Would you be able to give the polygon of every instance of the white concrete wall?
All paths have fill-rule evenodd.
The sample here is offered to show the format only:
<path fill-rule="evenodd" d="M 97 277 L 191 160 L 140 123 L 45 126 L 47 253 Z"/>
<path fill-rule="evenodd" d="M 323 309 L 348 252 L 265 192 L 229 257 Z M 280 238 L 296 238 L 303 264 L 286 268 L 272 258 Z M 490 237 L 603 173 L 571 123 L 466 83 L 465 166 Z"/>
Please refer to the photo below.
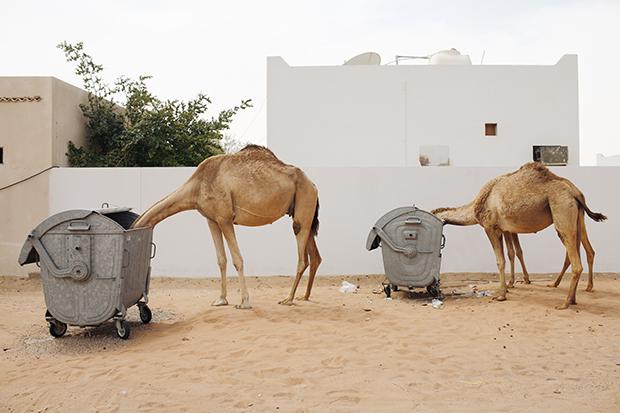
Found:
<path fill-rule="evenodd" d="M 365 243 L 368 232 L 377 219 L 392 208 L 416 203 L 422 209 L 463 204 L 469 201 L 486 181 L 512 168 L 476 168 L 454 167 L 396 168 L 305 168 L 307 173 L 319 188 L 321 206 L 318 244 L 324 260 L 319 274 L 359 274 L 382 273 L 381 251 L 366 252 Z M 81 169 L 61 168 L 50 171 L 50 208 L 53 213 L 74 208 L 98 208 L 102 202 L 135 207 L 139 213 L 180 185 L 192 172 L 194 168 L 155 168 Z M 153 274 L 173 276 L 219 276 L 214 250 L 205 219 L 193 210 L 169 218 L 156 227 L 157 256 L 153 262 Z M 620 212 L 620 191 L 610 190 L 609 185 L 620 181 L 620 167 L 553 168 L 558 173 L 570 179 L 585 193 L 590 209 L 608 214 L 609 220 L 603 223 L 596 223 L 586 218 L 590 239 L 597 253 L 595 271 L 620 271 L 617 237 Z M 291 275 L 294 271 L 296 253 L 290 218 L 285 217 L 271 226 L 253 228 L 236 227 L 247 275 Z M 448 227 L 445 231 L 447 243 L 442 264 L 442 272 L 462 271 L 496 272 L 495 259 L 489 243 L 480 227 Z M 553 229 L 549 228 L 539 234 L 520 236 L 530 272 L 560 271 L 564 257 L 564 251 Z M 230 265 L 229 274 L 234 275 L 234 268 Z"/>
<path fill-rule="evenodd" d="M 565 145 L 569 147 L 569 165 L 579 165 L 579 136 L 577 66 L 577 55 L 566 55 L 554 66 L 439 65 L 290 67 L 281 57 L 269 57 L 267 61 L 267 143 L 280 157 L 300 166 L 358 167 L 419 166 L 419 145 L 449 145 L 450 164 L 454 166 L 518 166 L 532 159 L 532 145 Z M 497 123 L 497 137 L 485 137 L 484 123 Z"/>

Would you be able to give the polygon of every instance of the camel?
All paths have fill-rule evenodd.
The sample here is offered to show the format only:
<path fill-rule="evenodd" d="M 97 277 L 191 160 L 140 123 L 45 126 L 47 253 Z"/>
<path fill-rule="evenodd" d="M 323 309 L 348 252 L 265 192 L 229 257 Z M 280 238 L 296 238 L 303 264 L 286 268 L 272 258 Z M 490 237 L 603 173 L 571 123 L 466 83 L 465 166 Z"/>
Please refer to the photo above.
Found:
<path fill-rule="evenodd" d="M 553 224 L 566 250 L 572 269 L 573 275 L 566 300 L 557 309 L 565 309 L 572 304 L 576 304 L 576 288 L 583 269 L 579 253 L 579 246 L 582 241 L 582 229 L 585 225 L 584 220 L 584 212 L 596 222 L 607 219 L 603 214 L 592 212 L 588 207 L 583 193 L 567 179 L 557 176 L 539 162 L 532 162 L 524 165 L 517 171 L 496 177 L 484 185 L 474 200 L 467 204 L 454 208 L 439 208 L 431 211 L 447 224 L 458 225 L 482 225 L 493 247 L 499 272 L 499 288 L 494 297 L 497 301 L 506 301 L 505 262 L 503 247 L 504 233 L 535 233 Z"/>
<path fill-rule="evenodd" d="M 287 214 L 293 218 L 293 230 L 296 238 L 298 255 L 296 275 L 291 291 L 279 304 L 292 305 L 297 287 L 306 268 L 310 267 L 308 282 L 305 295 L 300 300 L 309 300 L 314 280 L 321 258 L 315 239 L 319 224 L 318 217 L 319 205 L 317 188 L 301 169 L 284 163 L 269 149 L 256 145 L 248 145 L 237 153 L 213 156 L 203 161 L 187 181 L 175 191 L 152 206 L 135 221 L 133 228 L 152 227 L 168 217 L 182 211 L 196 210 L 206 218 L 214 242 L 221 279 L 221 296 L 211 304 L 217 306 L 227 305 L 226 270 L 227 263 L 223 239 L 225 238 L 238 274 L 241 290 L 241 304 L 234 307 L 241 309 L 251 309 L 248 291 L 245 284 L 243 261 L 237 242 L 233 225 L 260 226 L 270 224 Z"/>
<path fill-rule="evenodd" d="M 514 285 L 515 279 L 514 267 L 515 249 L 516 255 L 520 262 L 522 267 L 524 283 L 530 284 L 529 275 L 527 271 L 517 233 L 504 233 L 504 240 L 506 244 L 510 265 L 511 276 L 507 286 L 511 289 Z M 588 284 L 585 291 L 589 292 L 593 291 L 593 264 L 595 252 L 588 238 L 585 223 L 581 229 L 581 241 L 586 253 L 588 265 Z M 567 253 L 566 255 L 562 270 L 554 282 L 548 285 L 548 287 L 558 287 L 566 271 L 571 264 Z"/>

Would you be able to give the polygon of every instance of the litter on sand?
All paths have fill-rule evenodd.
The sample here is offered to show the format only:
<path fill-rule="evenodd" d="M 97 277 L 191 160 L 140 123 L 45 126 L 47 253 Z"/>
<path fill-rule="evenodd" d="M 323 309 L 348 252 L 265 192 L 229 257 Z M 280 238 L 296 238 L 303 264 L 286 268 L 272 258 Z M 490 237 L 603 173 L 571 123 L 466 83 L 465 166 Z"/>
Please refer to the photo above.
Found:
<path fill-rule="evenodd" d="M 358 287 L 357 286 L 346 281 L 342 281 L 342 283 L 339 289 L 340 292 L 343 293 L 355 293 L 358 291 Z"/>
<path fill-rule="evenodd" d="M 436 309 L 440 309 L 443 308 L 443 301 L 439 299 L 435 298 L 436 299 L 433 299 L 431 303 L 432 307 Z"/>

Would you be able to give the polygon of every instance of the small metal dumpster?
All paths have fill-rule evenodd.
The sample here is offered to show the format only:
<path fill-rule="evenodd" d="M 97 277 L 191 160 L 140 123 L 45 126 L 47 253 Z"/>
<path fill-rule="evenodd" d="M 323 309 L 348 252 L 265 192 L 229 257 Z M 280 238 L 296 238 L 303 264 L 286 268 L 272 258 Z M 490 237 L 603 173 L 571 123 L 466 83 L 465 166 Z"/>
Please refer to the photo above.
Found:
<path fill-rule="evenodd" d="M 147 304 L 150 275 L 150 261 L 155 252 L 151 228 L 130 229 L 132 223 L 139 216 L 126 208 L 107 208 L 99 210 L 72 210 L 61 212 L 46 219 L 28 235 L 18 260 L 19 264 L 38 263 L 41 268 L 41 276 L 47 309 L 46 319 L 49 323 L 50 334 L 55 337 L 64 336 L 68 325 L 85 326 L 96 326 L 110 319 L 115 319 L 118 337 L 126 340 L 130 334 L 129 326 L 125 319 L 127 308 L 137 304 L 142 322 L 147 324 L 153 317 Z"/>
<path fill-rule="evenodd" d="M 381 246 L 386 277 L 388 281 L 383 284 L 386 295 L 390 297 L 392 291 L 396 291 L 401 286 L 409 289 L 426 287 L 428 292 L 435 297 L 440 297 L 439 279 L 441 259 L 441 250 L 444 246 L 445 240 L 443 233 L 443 221 L 430 213 L 412 206 L 397 208 L 385 214 L 378 220 L 369 233 L 366 246 L 369 251 Z"/>

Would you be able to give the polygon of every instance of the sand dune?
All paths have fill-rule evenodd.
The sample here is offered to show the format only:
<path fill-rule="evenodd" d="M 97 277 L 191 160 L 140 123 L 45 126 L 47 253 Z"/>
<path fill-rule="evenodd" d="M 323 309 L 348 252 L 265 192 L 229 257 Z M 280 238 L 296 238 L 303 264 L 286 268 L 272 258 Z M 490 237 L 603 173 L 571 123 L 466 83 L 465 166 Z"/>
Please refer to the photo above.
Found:
<path fill-rule="evenodd" d="M 218 280 L 155 279 L 151 286 L 154 321 L 145 327 L 139 323 L 136 310 L 132 312 L 132 338 L 126 342 L 116 338 L 111 322 L 98 328 L 71 328 L 63 339 L 51 339 L 43 318 L 44 304 L 39 280 L 0 279 L 0 371 L 0 411 L 35 411 L 189 411 L 325 412 L 530 411 L 560 412 L 577 411 L 620 411 L 620 276 L 612 274 L 596 275 L 594 293 L 585 293 L 583 282 L 577 295 L 578 305 L 562 312 L 553 308 L 565 298 L 567 281 L 557 290 L 545 288 L 549 275 L 534 276 L 534 285 L 517 284 L 504 303 L 464 295 L 474 283 L 482 289 L 492 288 L 488 274 L 446 274 L 443 279 L 447 296 L 443 309 L 432 309 L 426 296 L 395 293 L 393 301 L 373 292 L 381 277 L 347 277 L 361 287 L 357 294 L 342 294 L 337 289 L 343 277 L 319 277 L 311 302 L 299 302 L 291 308 L 275 304 L 287 294 L 291 281 L 290 277 L 268 277 L 248 280 L 253 309 L 246 311 L 208 305 L 219 295 Z M 239 302 L 236 279 L 231 279 L 229 302 Z"/>

